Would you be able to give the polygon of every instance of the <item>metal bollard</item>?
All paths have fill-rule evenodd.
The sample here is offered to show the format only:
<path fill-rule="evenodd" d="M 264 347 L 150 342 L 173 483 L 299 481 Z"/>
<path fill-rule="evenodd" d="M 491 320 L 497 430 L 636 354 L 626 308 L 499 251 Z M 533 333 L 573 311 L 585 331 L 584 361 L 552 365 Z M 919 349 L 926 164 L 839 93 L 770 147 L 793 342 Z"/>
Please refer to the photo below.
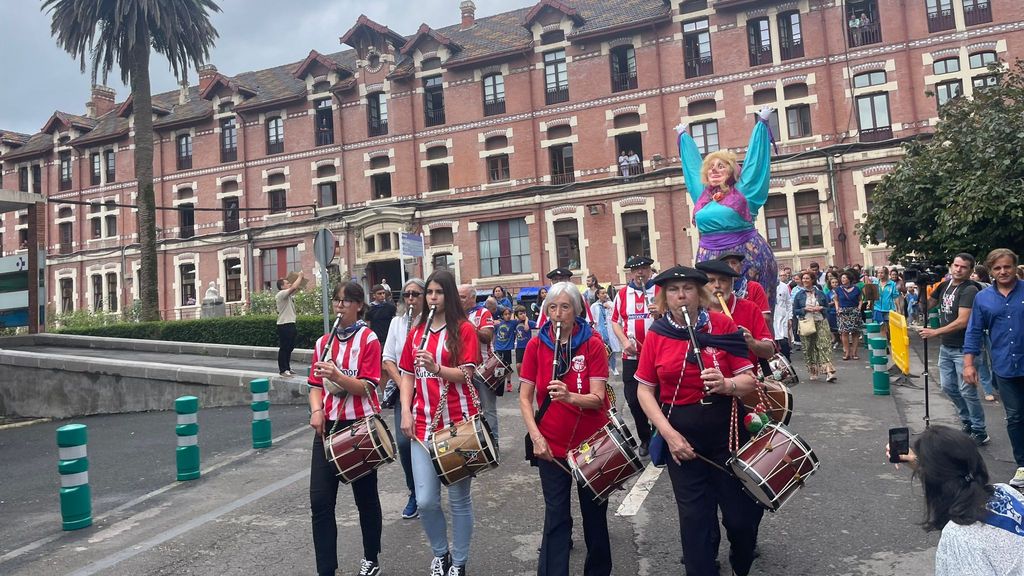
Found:
<path fill-rule="evenodd" d="M 197 414 L 199 406 L 198 398 L 194 396 L 185 396 L 175 399 L 175 410 L 177 414 L 177 423 L 175 431 L 177 438 L 176 458 L 177 468 L 177 481 L 193 480 L 199 478 L 200 474 L 199 464 L 200 458 L 197 434 L 198 434 L 198 425 Z"/>
<path fill-rule="evenodd" d="M 68 424 L 57 429 L 57 443 L 59 451 L 58 470 L 61 476 L 61 486 L 59 494 L 63 530 L 68 531 L 87 527 L 92 524 L 91 505 L 91 491 L 88 481 L 87 426 L 80 424 Z"/>
<path fill-rule="evenodd" d="M 873 378 L 872 379 L 874 395 L 890 395 L 890 386 L 889 375 L 887 369 L 888 364 L 887 345 L 886 339 L 882 337 L 871 337 L 869 340 L 869 347 L 871 350 L 870 362 L 873 370 Z"/>
<path fill-rule="evenodd" d="M 271 426 L 271 421 L 269 417 L 269 379 L 255 379 L 250 382 L 250 388 L 252 395 L 251 407 L 253 412 L 252 431 L 253 449 L 267 448 L 272 445 Z"/>

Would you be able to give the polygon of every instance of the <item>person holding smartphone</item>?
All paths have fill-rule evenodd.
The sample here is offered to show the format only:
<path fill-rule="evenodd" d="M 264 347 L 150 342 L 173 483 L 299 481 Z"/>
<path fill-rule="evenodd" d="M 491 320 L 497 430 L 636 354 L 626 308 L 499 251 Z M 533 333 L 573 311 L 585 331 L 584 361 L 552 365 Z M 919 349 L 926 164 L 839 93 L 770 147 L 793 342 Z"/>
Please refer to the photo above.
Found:
<path fill-rule="evenodd" d="M 898 456 L 898 460 L 909 465 L 923 485 L 925 499 L 924 526 L 926 530 L 940 530 L 942 534 L 936 549 L 935 576 L 961 576 L 982 575 L 1007 576 L 1024 574 L 1024 494 L 1008 484 L 990 484 L 987 468 L 976 444 L 970 436 L 950 427 L 934 425 L 925 430 L 914 443 L 912 450 Z"/>

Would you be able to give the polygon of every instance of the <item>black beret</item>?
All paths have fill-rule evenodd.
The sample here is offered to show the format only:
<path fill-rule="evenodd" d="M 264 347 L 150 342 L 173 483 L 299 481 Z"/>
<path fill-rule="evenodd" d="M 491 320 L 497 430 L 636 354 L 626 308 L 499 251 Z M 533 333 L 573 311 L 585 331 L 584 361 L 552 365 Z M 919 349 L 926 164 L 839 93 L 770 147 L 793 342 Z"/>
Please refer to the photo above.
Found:
<path fill-rule="evenodd" d="M 662 286 L 670 281 L 679 280 L 688 280 L 693 281 L 700 285 L 704 285 L 708 282 L 708 278 L 704 272 L 693 268 L 679 265 L 664 271 L 655 276 L 652 281 L 655 285 Z"/>
<path fill-rule="evenodd" d="M 697 269 L 710 274 L 715 274 L 735 278 L 740 276 L 740 274 L 736 273 L 728 263 L 720 260 L 712 260 L 710 261 L 700 262 L 695 265 Z"/>
<path fill-rule="evenodd" d="M 644 256 L 631 256 L 627 261 L 625 265 L 625 269 L 633 269 L 647 266 L 647 267 L 651 266 L 654 262 L 652 259 Z"/>
<path fill-rule="evenodd" d="M 565 268 L 560 267 L 550 271 L 547 275 L 547 279 L 553 279 L 556 277 L 572 277 L 572 272 Z"/>

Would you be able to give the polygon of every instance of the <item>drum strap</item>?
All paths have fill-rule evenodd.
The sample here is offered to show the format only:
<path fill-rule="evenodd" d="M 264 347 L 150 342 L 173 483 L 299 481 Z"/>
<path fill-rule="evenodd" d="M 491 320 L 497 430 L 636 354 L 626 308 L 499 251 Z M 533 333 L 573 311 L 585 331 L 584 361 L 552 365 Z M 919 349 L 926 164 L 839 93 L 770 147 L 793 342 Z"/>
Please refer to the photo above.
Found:
<path fill-rule="evenodd" d="M 442 412 L 447 405 L 447 399 L 450 384 L 447 380 L 443 380 L 443 385 L 437 409 L 432 419 L 428 430 L 427 439 L 431 438 L 436 430 L 441 417 Z M 464 366 L 459 367 L 463 374 L 474 406 L 477 412 L 480 412 L 480 400 L 468 368 Z"/>

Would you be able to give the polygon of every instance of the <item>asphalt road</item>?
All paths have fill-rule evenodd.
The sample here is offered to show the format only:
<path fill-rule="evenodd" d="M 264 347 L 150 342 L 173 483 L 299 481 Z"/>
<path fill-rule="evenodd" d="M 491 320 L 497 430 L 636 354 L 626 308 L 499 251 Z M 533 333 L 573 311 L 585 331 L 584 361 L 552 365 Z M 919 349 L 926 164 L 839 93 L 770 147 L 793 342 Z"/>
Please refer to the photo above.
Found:
<path fill-rule="evenodd" d="M 55 429 L 66 422 L 45 422 L 0 430 L 0 574 L 227 575 L 315 574 L 308 509 L 308 466 L 312 438 L 304 406 L 273 406 L 274 445 L 270 450 L 250 451 L 249 425 L 251 414 L 247 408 L 204 409 L 199 416 L 203 475 L 198 481 L 178 483 L 174 480 L 174 414 L 167 412 L 90 417 L 74 420 L 88 425 L 94 526 L 74 532 L 61 532 L 57 493 Z M 821 468 L 780 512 L 766 515 L 760 533 L 761 556 L 754 564 L 755 575 L 922 576 L 932 573 L 937 534 L 924 532 L 917 524 L 922 514 L 921 491 L 905 468 L 898 471 L 885 462 L 883 448 L 888 427 L 906 424 L 920 430 L 924 392 L 915 388 L 894 388 L 894 396 L 873 396 L 866 350 L 858 362 L 838 362 L 840 379 L 834 384 L 803 382 L 794 389 L 796 411 L 790 427 L 807 440 L 821 461 Z M 536 471 L 523 462 L 519 440 L 524 430 L 512 395 L 499 399 L 503 447 L 501 467 L 474 480 L 475 529 L 469 569 L 473 575 L 523 575 L 535 573 L 536 549 L 540 540 L 543 506 Z M 622 490 L 611 498 L 609 517 L 614 575 L 681 574 L 678 522 L 667 473 L 658 476 L 634 516 L 615 514 L 628 493 Z M 418 521 L 399 517 L 407 496 L 399 463 L 381 469 L 380 488 L 385 520 L 382 562 L 386 575 L 424 574 L 431 556 Z M 348 489 L 343 487 L 338 506 L 341 574 L 356 574 L 360 555 L 357 517 Z M 1013 470 L 999 405 L 989 405 L 991 445 L 984 450 L 995 479 L 1005 481 Z M 938 395 L 937 371 L 932 371 L 931 422 L 955 424 L 949 402 Z M 584 554 L 580 524 L 577 520 L 571 574 L 581 574 Z M 797 353 L 793 358 L 803 378 L 803 358 Z M 727 567 L 727 542 L 721 549 L 722 564 Z"/>

